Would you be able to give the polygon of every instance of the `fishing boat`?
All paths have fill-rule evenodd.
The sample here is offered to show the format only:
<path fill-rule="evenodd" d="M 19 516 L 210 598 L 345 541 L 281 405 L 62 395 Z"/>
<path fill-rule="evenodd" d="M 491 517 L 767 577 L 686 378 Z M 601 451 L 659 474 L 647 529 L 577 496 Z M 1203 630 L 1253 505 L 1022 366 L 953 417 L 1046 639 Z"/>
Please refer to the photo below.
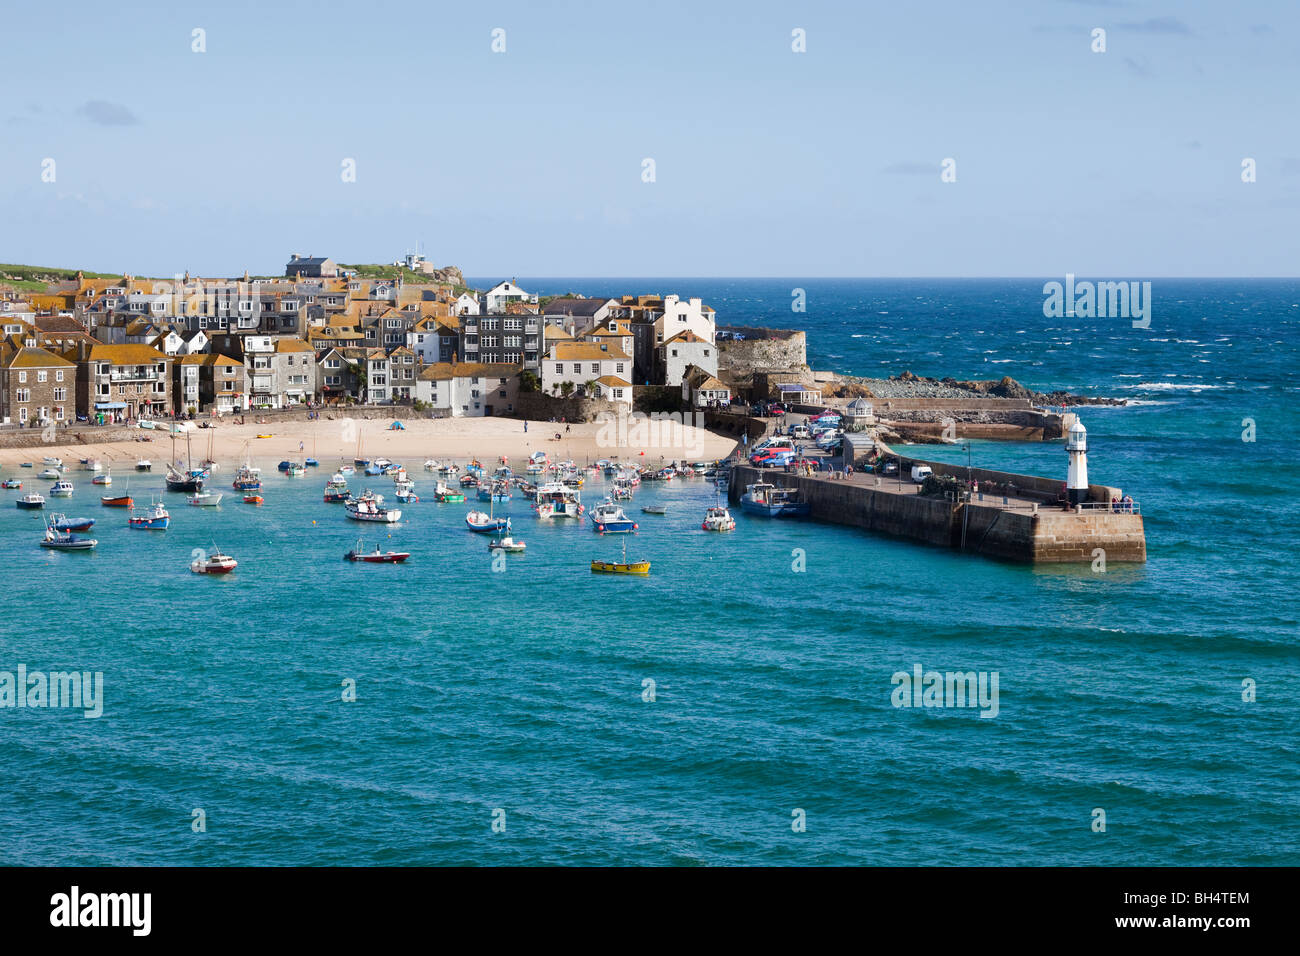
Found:
<path fill-rule="evenodd" d="M 415 494 L 414 487 L 414 482 L 408 479 L 399 479 L 394 482 L 395 487 L 394 496 L 399 502 L 408 503 L 419 501 L 418 495 Z"/>
<path fill-rule="evenodd" d="M 709 531 L 725 532 L 734 530 L 735 522 L 728 509 L 722 506 L 714 506 L 708 508 L 701 526 L 702 530 Z"/>
<path fill-rule="evenodd" d="M 492 533 L 510 530 L 510 521 L 508 517 L 500 518 L 478 511 L 471 511 L 466 516 L 466 523 L 470 530 L 481 533 Z"/>
<path fill-rule="evenodd" d="M 127 494 L 115 496 L 101 496 L 101 505 L 107 507 L 117 507 L 132 508 L 134 505 L 133 499 Z"/>
<path fill-rule="evenodd" d="M 747 486 L 746 491 L 740 500 L 742 509 L 746 512 L 771 517 L 784 517 L 807 516 L 810 512 L 810 505 L 799 500 L 798 491 L 794 489 L 779 488 L 766 482 L 757 482 Z"/>
<path fill-rule="evenodd" d="M 64 480 L 60 480 L 55 482 L 50 491 L 51 496 L 58 497 L 72 497 L 74 493 L 74 487 L 71 481 Z"/>
<path fill-rule="evenodd" d="M 251 462 L 247 456 L 247 442 L 245 446 L 246 454 L 246 463 L 237 469 L 232 484 L 232 489 L 243 492 L 254 491 L 261 489 L 260 470 L 252 467 Z"/>
<path fill-rule="evenodd" d="M 60 530 L 51 522 L 46 527 L 40 546 L 48 549 L 70 551 L 83 551 L 95 549 L 98 540 Z"/>
<path fill-rule="evenodd" d="M 615 501 L 630 501 L 633 496 L 633 486 L 626 479 L 615 478 L 611 498 Z"/>
<path fill-rule="evenodd" d="M 57 457 L 47 456 L 42 459 L 42 464 L 50 465 L 61 469 L 63 466 L 63 460 Z"/>
<path fill-rule="evenodd" d="M 200 507 L 212 507 L 219 506 L 223 496 L 221 493 L 203 492 L 197 492 L 186 499 L 189 505 Z"/>
<path fill-rule="evenodd" d="M 218 548 L 204 556 L 197 557 L 190 565 L 191 572 L 198 574 L 223 575 L 231 572 L 237 567 L 238 563 L 233 557 L 222 553 Z"/>
<path fill-rule="evenodd" d="M 21 497 L 16 500 L 16 508 L 21 509 L 33 510 L 36 509 L 43 509 L 45 502 L 45 498 L 38 493 L 32 492 Z"/>
<path fill-rule="evenodd" d="M 101 474 L 97 474 L 92 477 L 92 484 L 106 486 L 112 484 L 112 478 L 110 474 L 105 473 Z"/>
<path fill-rule="evenodd" d="M 387 458 L 379 457 L 370 462 L 364 469 L 364 473 L 368 476 L 378 476 L 384 474 L 394 463 Z"/>
<path fill-rule="evenodd" d="M 34 466 L 32 462 L 23 462 L 19 464 L 21 468 L 33 468 Z"/>
<path fill-rule="evenodd" d="M 593 523 L 593 530 L 601 534 L 624 534 L 638 531 L 638 525 L 629 518 L 618 504 L 608 498 L 592 509 L 590 516 Z"/>
<path fill-rule="evenodd" d="M 512 537 L 507 535 L 499 539 L 493 539 L 488 542 L 488 551 L 499 551 L 507 553 L 523 553 L 526 548 L 525 542 L 521 540 L 517 541 Z"/>
<path fill-rule="evenodd" d="M 335 473 L 325 484 L 323 500 L 327 503 L 337 503 L 346 502 L 351 495 L 345 478 L 342 473 Z"/>
<path fill-rule="evenodd" d="M 355 562 L 378 563 L 402 563 L 410 557 L 409 552 L 387 551 L 380 551 L 377 546 L 373 552 L 362 552 L 362 541 L 359 538 L 356 547 L 345 554 L 344 559 Z"/>
<path fill-rule="evenodd" d="M 489 481 L 479 481 L 477 495 L 479 501 L 500 502 L 510 501 L 511 495 L 509 483 L 502 479 L 493 479 Z"/>
<path fill-rule="evenodd" d="M 135 470 L 138 472 L 150 472 L 152 467 L 151 461 L 147 459 L 138 459 L 135 465 Z"/>
<path fill-rule="evenodd" d="M 7 489 L 22 489 L 22 481 L 17 479 L 7 479 L 0 483 L 0 487 Z"/>
<path fill-rule="evenodd" d="M 559 517 L 580 518 L 585 510 L 581 502 L 580 492 L 570 488 L 559 482 L 548 482 L 538 486 L 536 494 L 538 518 Z"/>
<path fill-rule="evenodd" d="M 133 508 L 128 519 L 128 527 L 146 530 L 165 530 L 169 526 L 170 516 L 164 506 L 159 502 L 155 502 L 145 509 L 138 512 Z"/>
<path fill-rule="evenodd" d="M 659 506 L 643 506 L 641 510 L 644 514 L 661 515 L 667 515 L 667 507 L 661 505 Z"/>
<path fill-rule="evenodd" d="M 38 477 L 45 480 L 56 481 L 62 477 L 62 470 L 56 467 L 53 467 L 45 469 L 38 473 Z"/>
<path fill-rule="evenodd" d="M 251 504 L 259 506 L 263 504 L 264 500 L 262 496 L 258 494 L 244 494 L 243 499 L 244 503 Z"/>
<path fill-rule="evenodd" d="M 467 473 L 459 478 L 459 483 L 461 487 L 478 487 L 479 479 L 475 474 Z"/>
<path fill-rule="evenodd" d="M 290 462 L 285 470 L 286 477 L 301 477 L 306 475 L 306 468 L 304 464 L 297 462 Z"/>
<path fill-rule="evenodd" d="M 646 575 L 650 573 L 651 563 L 647 561 L 640 561 L 628 562 L 626 551 L 626 538 L 623 538 L 622 562 L 612 562 L 597 560 L 591 560 L 591 572 L 596 573 L 603 573 L 633 575 Z"/>
<path fill-rule="evenodd" d="M 76 532 L 88 530 L 96 523 L 94 518 L 69 518 L 62 514 L 50 514 L 48 521 L 57 531 Z"/>
<path fill-rule="evenodd" d="M 354 498 L 344 503 L 348 517 L 354 520 L 381 523 L 395 523 L 401 519 L 401 511 L 397 509 L 387 509 L 382 506 L 382 497 L 378 497 L 366 491 L 360 498 Z"/>
<path fill-rule="evenodd" d="M 457 503 L 465 501 L 465 494 L 447 486 L 444 481 L 439 480 L 435 488 L 434 497 L 437 502 L 442 503 Z"/>
<path fill-rule="evenodd" d="M 92 458 L 83 460 L 83 469 L 88 472 L 96 473 L 103 470 L 102 462 L 97 459 Z"/>
<path fill-rule="evenodd" d="M 440 467 L 440 463 L 433 459 L 427 459 L 423 466 L 425 471 L 432 472 L 436 472 Z"/>

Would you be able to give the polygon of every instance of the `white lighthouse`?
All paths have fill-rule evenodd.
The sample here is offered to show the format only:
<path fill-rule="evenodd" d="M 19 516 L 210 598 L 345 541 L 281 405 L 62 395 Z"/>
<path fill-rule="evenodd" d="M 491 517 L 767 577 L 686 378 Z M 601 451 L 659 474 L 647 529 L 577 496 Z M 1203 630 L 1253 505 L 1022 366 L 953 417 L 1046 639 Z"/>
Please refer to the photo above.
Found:
<path fill-rule="evenodd" d="M 1087 451 L 1087 429 L 1077 419 L 1068 432 L 1066 447 L 1069 460 L 1067 476 L 1067 494 L 1071 506 L 1077 506 L 1088 499 Z"/>

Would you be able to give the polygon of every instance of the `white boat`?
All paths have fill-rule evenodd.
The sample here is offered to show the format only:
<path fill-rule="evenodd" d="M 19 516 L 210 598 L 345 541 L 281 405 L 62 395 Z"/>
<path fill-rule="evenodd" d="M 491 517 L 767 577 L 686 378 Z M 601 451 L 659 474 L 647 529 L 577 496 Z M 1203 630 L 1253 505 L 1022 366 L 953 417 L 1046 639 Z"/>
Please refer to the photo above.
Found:
<path fill-rule="evenodd" d="M 394 496 L 399 502 L 414 502 L 419 500 L 414 491 L 414 482 L 408 479 L 401 479 L 394 482 L 395 487 Z"/>
<path fill-rule="evenodd" d="M 99 472 L 103 470 L 103 464 L 97 459 L 87 459 L 83 466 L 84 470 L 90 472 Z"/>
<path fill-rule="evenodd" d="M 92 484 L 99 485 L 112 485 L 112 478 L 110 474 L 104 473 L 98 473 L 92 479 Z"/>
<path fill-rule="evenodd" d="M 56 481 L 62 477 L 62 472 L 60 468 L 56 467 L 52 467 L 43 470 L 38 473 L 38 477 L 45 480 Z"/>
<path fill-rule="evenodd" d="M 498 518 L 480 511 L 471 511 L 466 516 L 466 523 L 470 530 L 481 533 L 486 533 L 510 530 L 510 521 L 508 517 Z"/>
<path fill-rule="evenodd" d="M 60 480 L 55 482 L 50 491 L 51 496 L 58 497 L 71 497 L 74 493 L 74 487 L 71 481 L 64 480 Z"/>
<path fill-rule="evenodd" d="M 62 468 L 63 464 L 62 460 L 57 457 L 45 456 L 42 460 L 43 464 L 50 465 L 60 468 Z"/>
<path fill-rule="evenodd" d="M 348 517 L 360 521 L 383 523 L 395 523 L 401 519 L 401 511 L 397 509 L 387 509 L 382 506 L 382 498 L 365 492 L 361 497 L 345 502 Z"/>
<path fill-rule="evenodd" d="M 193 506 L 208 507 L 214 507 L 219 505 L 223 496 L 221 493 L 202 492 L 197 492 L 187 498 L 187 503 Z"/>
<path fill-rule="evenodd" d="M 707 509 L 706 514 L 701 526 L 703 530 L 721 532 L 732 531 L 735 527 L 735 521 L 726 507 L 715 506 Z"/>
<path fill-rule="evenodd" d="M 611 533 L 630 533 L 638 530 L 638 525 L 624 513 L 621 507 L 610 499 L 606 500 L 592 509 L 590 515 L 595 531 L 602 534 Z"/>
<path fill-rule="evenodd" d="M 441 465 L 436 460 L 432 459 L 427 459 L 423 466 L 426 471 L 433 472 L 437 471 Z"/>
<path fill-rule="evenodd" d="M 138 459 L 134 468 L 139 472 L 150 472 L 152 466 L 151 461 L 147 459 Z"/>
<path fill-rule="evenodd" d="M 190 569 L 193 573 L 202 574 L 225 574 L 234 570 L 237 566 L 238 562 L 232 557 L 223 553 L 218 550 L 214 550 L 205 557 L 196 558 L 190 565 Z"/>
<path fill-rule="evenodd" d="M 499 539 L 490 540 L 487 548 L 491 551 L 502 551 L 508 553 L 521 553 L 525 551 L 526 546 L 524 541 L 515 541 L 512 537 L 507 535 Z"/>

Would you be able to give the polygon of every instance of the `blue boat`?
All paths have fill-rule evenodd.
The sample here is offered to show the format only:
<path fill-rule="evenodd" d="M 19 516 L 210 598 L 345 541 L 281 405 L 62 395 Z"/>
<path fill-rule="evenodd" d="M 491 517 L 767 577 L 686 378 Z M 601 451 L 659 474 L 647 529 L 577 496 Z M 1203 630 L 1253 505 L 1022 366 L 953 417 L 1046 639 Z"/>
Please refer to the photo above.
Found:
<path fill-rule="evenodd" d="M 603 534 L 616 534 L 631 533 L 638 530 L 638 525 L 628 517 L 618 505 L 610 499 L 606 499 L 603 503 L 594 507 L 590 513 L 594 531 Z"/>
<path fill-rule="evenodd" d="M 53 517 L 52 522 L 54 529 L 60 532 L 75 532 L 89 530 L 95 523 L 95 519 L 91 518 L 70 518 L 61 515 Z"/>
<path fill-rule="evenodd" d="M 510 531 L 510 518 L 496 518 L 478 511 L 470 511 L 466 517 L 466 523 L 470 530 L 481 533 L 493 533 Z"/>
<path fill-rule="evenodd" d="M 308 467 L 319 467 L 319 462 L 316 458 L 308 457 L 305 461 L 305 465 Z"/>
<path fill-rule="evenodd" d="M 477 495 L 479 501 L 500 502 L 507 502 L 512 498 L 508 482 L 500 480 L 494 480 L 490 484 L 481 482 L 478 486 Z"/>
<path fill-rule="evenodd" d="M 798 500 L 798 490 L 777 487 L 767 482 L 757 482 L 747 486 L 746 491 L 740 500 L 742 510 L 748 513 L 771 517 L 796 517 L 810 515 L 810 504 Z"/>
<path fill-rule="evenodd" d="M 169 525 L 170 518 L 169 514 L 161 504 L 155 503 L 148 508 L 140 512 L 133 509 L 128 519 L 128 525 L 132 528 L 148 530 L 166 530 Z"/>

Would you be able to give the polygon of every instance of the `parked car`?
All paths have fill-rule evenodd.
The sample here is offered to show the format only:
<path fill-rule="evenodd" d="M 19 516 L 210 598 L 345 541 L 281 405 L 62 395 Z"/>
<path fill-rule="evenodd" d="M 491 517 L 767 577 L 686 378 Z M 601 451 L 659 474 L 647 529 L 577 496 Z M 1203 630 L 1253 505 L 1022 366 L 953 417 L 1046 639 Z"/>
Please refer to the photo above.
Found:
<path fill-rule="evenodd" d="M 797 423 L 790 426 L 789 431 L 789 435 L 794 438 L 801 439 L 808 439 L 812 437 L 812 433 L 806 424 L 802 423 Z"/>

